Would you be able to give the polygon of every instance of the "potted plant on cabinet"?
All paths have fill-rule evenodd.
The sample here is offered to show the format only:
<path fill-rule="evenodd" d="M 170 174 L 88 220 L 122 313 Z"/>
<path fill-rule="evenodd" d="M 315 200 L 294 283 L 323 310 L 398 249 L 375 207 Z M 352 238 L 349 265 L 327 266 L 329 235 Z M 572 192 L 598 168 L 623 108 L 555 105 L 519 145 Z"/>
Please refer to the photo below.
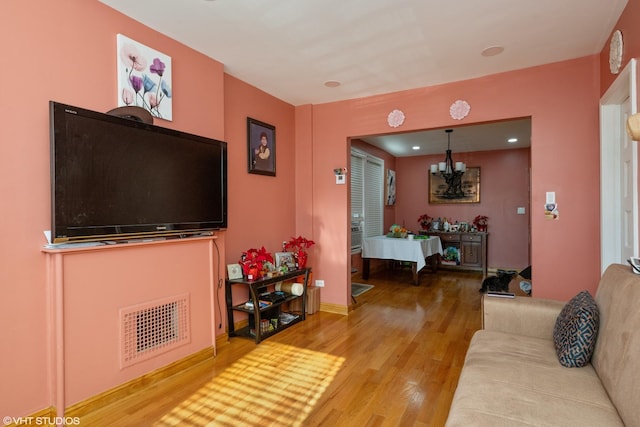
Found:
<path fill-rule="evenodd" d="M 479 215 L 474 218 L 473 223 L 477 230 L 481 232 L 486 232 L 488 223 L 488 217 L 483 215 Z"/>
<path fill-rule="evenodd" d="M 422 229 L 424 230 L 428 230 L 430 229 L 433 218 L 429 216 L 429 215 L 425 213 L 418 218 L 418 222 Z"/>
<path fill-rule="evenodd" d="M 263 246 L 259 249 L 252 248 L 242 253 L 240 264 L 242 267 L 244 275 L 249 280 L 255 280 L 263 276 L 265 266 L 269 267 L 273 265 L 273 257 Z"/>
<path fill-rule="evenodd" d="M 297 264 L 298 268 L 302 269 L 306 267 L 308 257 L 307 250 L 316 243 L 312 240 L 299 236 L 297 237 L 292 237 L 289 241 L 285 243 L 284 248 L 286 252 L 292 252 Z"/>

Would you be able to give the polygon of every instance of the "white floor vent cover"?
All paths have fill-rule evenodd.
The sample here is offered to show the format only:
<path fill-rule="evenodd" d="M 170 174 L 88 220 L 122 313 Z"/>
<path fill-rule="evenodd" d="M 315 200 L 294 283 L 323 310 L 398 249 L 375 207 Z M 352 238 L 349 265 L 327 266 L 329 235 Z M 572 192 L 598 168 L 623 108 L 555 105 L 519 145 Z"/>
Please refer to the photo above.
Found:
<path fill-rule="evenodd" d="M 121 337 L 121 367 L 123 368 L 153 357 L 190 342 L 190 329 L 189 294 L 176 296 L 120 309 Z"/>

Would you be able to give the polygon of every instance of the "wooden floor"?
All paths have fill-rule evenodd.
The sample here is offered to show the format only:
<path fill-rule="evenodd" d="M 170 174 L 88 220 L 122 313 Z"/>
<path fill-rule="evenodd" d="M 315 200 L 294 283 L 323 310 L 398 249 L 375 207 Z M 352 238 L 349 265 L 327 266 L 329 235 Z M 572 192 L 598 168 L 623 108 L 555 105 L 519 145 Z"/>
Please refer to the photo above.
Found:
<path fill-rule="evenodd" d="M 480 326 L 480 295 L 481 273 L 443 272 L 421 274 L 420 286 L 412 286 L 410 269 L 372 274 L 367 282 L 376 286 L 358 298 L 348 317 L 321 312 L 308 316 L 306 320 L 256 345 L 253 341 L 243 338 L 232 338 L 229 343 L 219 347 L 217 358 L 199 364 L 181 374 L 151 386 L 146 390 L 81 418 L 81 425 L 92 426 L 333 426 L 442 426 L 445 422 L 470 338 Z M 352 281 L 364 283 L 356 274 Z"/>

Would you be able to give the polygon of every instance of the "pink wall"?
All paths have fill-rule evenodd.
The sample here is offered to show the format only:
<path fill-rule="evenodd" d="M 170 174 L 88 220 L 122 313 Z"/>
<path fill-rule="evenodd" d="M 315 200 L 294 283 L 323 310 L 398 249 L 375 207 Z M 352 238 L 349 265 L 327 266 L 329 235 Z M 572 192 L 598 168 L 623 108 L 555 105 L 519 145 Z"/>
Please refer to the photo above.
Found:
<path fill-rule="evenodd" d="M 404 111 L 406 119 L 401 132 L 458 125 L 449 115 L 449 106 L 457 99 L 464 99 L 471 104 L 471 112 L 463 124 L 484 122 L 519 117 L 532 117 L 531 175 L 532 179 L 531 214 L 532 247 L 531 257 L 534 268 L 535 296 L 566 300 L 584 288 L 595 290 L 599 274 L 599 175 L 595 173 L 599 168 L 598 104 L 599 95 L 598 76 L 598 57 L 592 56 L 578 59 L 460 82 L 355 100 L 313 106 L 314 192 L 314 222 L 325 232 L 319 238 L 324 250 L 332 247 L 331 256 L 321 258 L 315 265 L 315 277 L 325 279 L 326 288 L 323 292 L 323 301 L 347 305 L 350 270 L 347 242 L 349 238 L 345 224 L 348 217 L 347 193 L 341 186 L 319 183 L 320 177 L 338 164 L 347 164 L 348 138 L 390 132 L 385 118 L 395 107 Z M 546 191 L 556 191 L 561 214 L 560 221 L 546 220 L 540 208 L 544 204 Z M 585 262 L 585 267 L 578 270 L 565 268 L 564 258 L 569 253 Z M 346 256 L 335 256 L 340 251 Z"/>
<path fill-rule="evenodd" d="M 619 29 L 623 35 L 624 52 L 622 64 L 619 70 L 622 70 L 631 58 L 636 58 L 640 57 L 640 30 L 638 24 L 640 13 L 640 0 L 629 0 L 623 13 L 614 27 L 612 32 Z M 617 76 L 610 72 L 609 61 L 609 39 L 600 54 L 600 89 L 601 95 L 605 93 Z"/>
<path fill-rule="evenodd" d="M 229 179 L 229 220 L 227 234 L 227 263 L 236 263 L 243 252 L 250 248 L 263 246 L 272 253 L 281 251 L 283 241 L 288 240 L 295 232 L 296 211 L 295 206 L 295 161 L 296 151 L 294 126 L 295 120 L 293 107 L 225 73 L 225 139 L 228 143 Z M 275 126 L 276 152 L 276 173 L 275 177 L 247 173 L 247 116 Z"/>
<path fill-rule="evenodd" d="M 294 125 L 295 119 L 293 107 L 225 73 L 225 140 L 228 144 L 229 179 L 228 196 L 228 229 L 226 233 L 226 256 L 225 264 L 238 262 L 243 251 L 263 246 L 273 254 L 282 250 L 282 242 L 288 240 L 297 233 L 312 239 L 311 230 L 296 231 L 295 188 L 296 178 L 296 153 Z M 276 162 L 276 177 L 247 173 L 247 116 L 275 126 Z M 240 301 L 246 297 L 245 290 L 236 287 L 233 300 Z M 310 250 L 310 262 L 313 262 L 314 251 Z M 226 329 L 227 320 L 225 315 L 224 324 Z M 242 317 L 236 316 L 236 322 Z"/>

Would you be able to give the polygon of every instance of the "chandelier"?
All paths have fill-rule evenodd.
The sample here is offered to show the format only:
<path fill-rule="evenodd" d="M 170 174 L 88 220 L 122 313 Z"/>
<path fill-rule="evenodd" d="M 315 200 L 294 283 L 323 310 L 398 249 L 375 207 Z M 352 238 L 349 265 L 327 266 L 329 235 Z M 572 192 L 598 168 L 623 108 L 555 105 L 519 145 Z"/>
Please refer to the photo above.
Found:
<path fill-rule="evenodd" d="M 454 129 L 446 129 L 448 140 L 445 161 L 437 164 L 432 164 L 430 170 L 433 175 L 440 174 L 447 184 L 447 189 L 441 196 L 442 198 L 453 199 L 465 197 L 462 188 L 462 178 L 466 169 L 465 163 L 461 162 L 454 162 L 451 156 L 450 141 L 450 136 Z"/>

